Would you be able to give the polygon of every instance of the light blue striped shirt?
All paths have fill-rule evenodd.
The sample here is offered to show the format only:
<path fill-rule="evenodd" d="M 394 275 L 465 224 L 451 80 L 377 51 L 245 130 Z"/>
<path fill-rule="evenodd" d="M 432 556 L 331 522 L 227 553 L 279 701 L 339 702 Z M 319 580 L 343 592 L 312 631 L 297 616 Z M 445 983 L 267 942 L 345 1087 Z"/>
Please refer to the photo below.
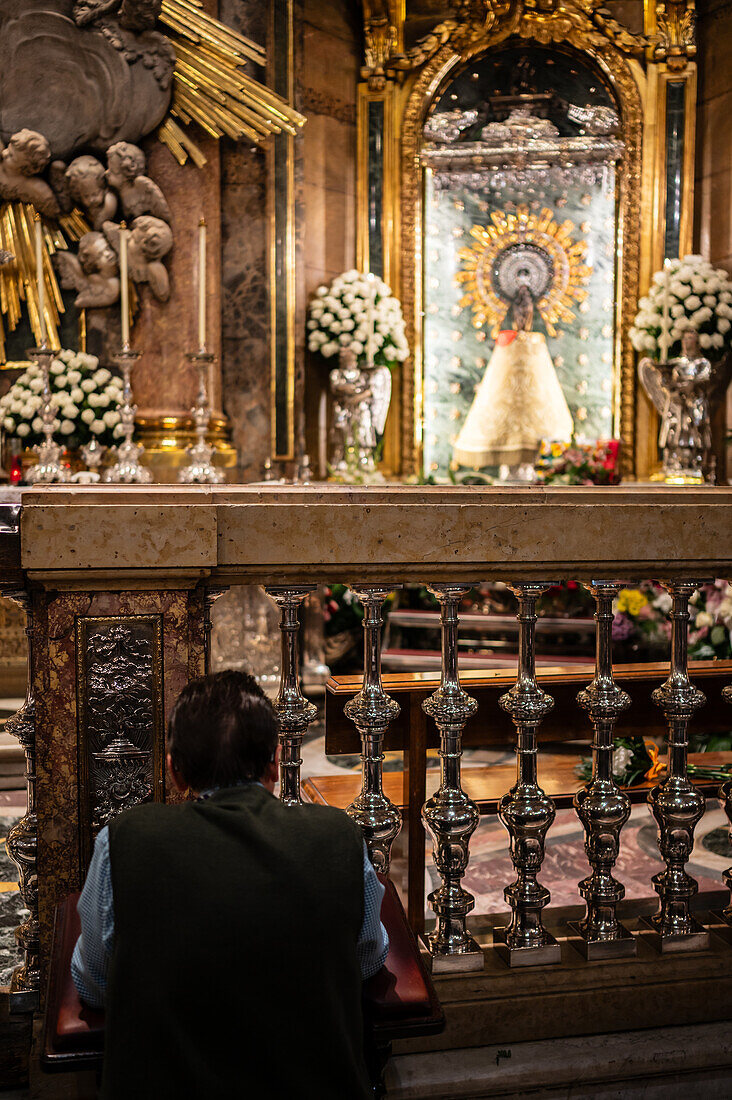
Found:
<path fill-rule="evenodd" d="M 72 956 L 71 970 L 74 983 L 81 999 L 90 1006 L 100 1008 L 104 1006 L 108 968 L 114 940 L 114 910 L 108 829 L 105 825 L 97 836 L 91 862 L 77 908 L 81 923 L 81 932 Z M 388 935 L 380 919 L 381 905 L 385 890 L 371 865 L 365 843 L 363 847 L 364 897 L 364 915 L 357 946 L 357 954 L 363 980 L 376 974 L 385 961 L 389 947 Z"/>

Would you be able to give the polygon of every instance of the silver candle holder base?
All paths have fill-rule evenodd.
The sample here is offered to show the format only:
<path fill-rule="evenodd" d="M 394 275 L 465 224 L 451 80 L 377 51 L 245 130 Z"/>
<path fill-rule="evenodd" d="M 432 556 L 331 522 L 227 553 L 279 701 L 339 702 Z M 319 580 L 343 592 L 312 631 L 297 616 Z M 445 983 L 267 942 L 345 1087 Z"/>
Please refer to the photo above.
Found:
<path fill-rule="evenodd" d="M 153 480 L 152 472 L 139 461 L 145 449 L 142 445 L 133 442 L 136 408 L 133 402 L 131 382 L 131 370 L 142 354 L 127 347 L 123 347 L 114 358 L 114 362 L 122 370 L 123 386 L 123 403 L 120 409 L 121 422 L 124 437 L 121 443 L 112 449 L 116 458 L 114 464 L 107 469 L 103 477 L 104 483 L 137 484 L 150 484 Z"/>
<path fill-rule="evenodd" d="M 53 438 L 56 415 L 55 410 L 51 403 L 50 378 L 50 364 L 55 353 L 45 345 L 27 351 L 29 358 L 36 360 L 40 366 L 43 374 L 43 406 L 42 413 L 44 441 L 33 448 L 38 456 L 38 463 L 27 472 L 26 479 L 30 484 L 39 484 L 68 483 L 70 479 L 70 470 L 60 461 L 64 450 Z"/>
<path fill-rule="evenodd" d="M 214 357 L 211 353 L 203 350 L 190 354 L 186 357 L 197 366 L 199 373 L 199 385 L 196 404 L 190 411 L 195 424 L 196 442 L 187 448 L 188 464 L 179 471 L 178 478 L 179 483 L 188 484 L 221 484 L 225 478 L 224 471 L 214 466 L 212 460 L 217 448 L 206 441 L 211 415 L 207 389 L 207 374 Z"/>
<path fill-rule="evenodd" d="M 638 923 L 639 931 L 646 932 L 646 938 L 653 947 L 662 954 L 684 953 L 709 950 L 711 943 L 711 937 L 709 931 L 698 921 L 693 917 L 689 916 L 685 921 L 686 930 L 678 933 L 668 933 L 663 930 L 658 919 L 653 917 L 642 917 Z"/>
<path fill-rule="evenodd" d="M 617 927 L 611 934 L 601 937 L 592 938 L 582 921 L 568 921 L 567 926 L 570 931 L 578 939 L 572 941 L 572 945 L 588 962 L 621 957 L 631 957 L 637 954 L 637 940 L 623 925 L 618 923 Z"/>

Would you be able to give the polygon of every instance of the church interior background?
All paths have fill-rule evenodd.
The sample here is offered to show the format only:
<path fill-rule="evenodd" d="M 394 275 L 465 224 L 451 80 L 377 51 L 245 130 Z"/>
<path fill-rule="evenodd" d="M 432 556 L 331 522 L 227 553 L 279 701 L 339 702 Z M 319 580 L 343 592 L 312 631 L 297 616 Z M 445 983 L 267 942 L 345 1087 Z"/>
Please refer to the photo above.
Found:
<path fill-rule="evenodd" d="M 284 759 L 282 797 L 338 804 L 363 825 L 372 861 L 395 882 L 443 1014 L 444 1027 L 396 1033 L 382 1083 L 388 1097 L 642 1095 L 728 1088 L 732 889 L 732 587 L 729 583 L 732 335 L 732 4 L 723 0 L 122 0 L 5 0 L 0 11 L 0 479 L 0 836 L 0 1034 L 0 1086 L 19 1096 L 58 1096 L 62 1078 L 41 1073 L 41 1029 L 55 904 L 82 882 L 94 835 L 116 812 L 143 799 L 172 799 L 162 768 L 165 719 L 178 690 L 203 669 L 247 668 L 276 700 Z M 93 1072 L 65 1076 L 71 1096 L 94 1096 Z M 662 800 L 671 790 L 695 803 L 691 818 Z M 360 689 L 371 702 L 366 719 L 347 706 Z"/>

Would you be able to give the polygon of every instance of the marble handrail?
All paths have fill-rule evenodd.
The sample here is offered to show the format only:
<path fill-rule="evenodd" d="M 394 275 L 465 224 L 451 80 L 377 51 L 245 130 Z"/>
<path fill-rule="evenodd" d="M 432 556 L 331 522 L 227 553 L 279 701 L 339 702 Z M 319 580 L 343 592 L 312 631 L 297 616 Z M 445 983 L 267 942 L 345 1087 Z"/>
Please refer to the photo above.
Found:
<path fill-rule="evenodd" d="M 638 579 L 662 573 L 667 579 L 728 574 L 732 541 L 732 488 L 647 486 L 526 488 L 401 486 L 256 486 L 50 487 L 22 490 L 21 565 L 33 578 L 120 573 L 184 574 L 223 583 L 292 584 L 342 580 L 390 582 L 447 580 L 453 583 L 552 577 L 591 580 L 598 576 Z"/>

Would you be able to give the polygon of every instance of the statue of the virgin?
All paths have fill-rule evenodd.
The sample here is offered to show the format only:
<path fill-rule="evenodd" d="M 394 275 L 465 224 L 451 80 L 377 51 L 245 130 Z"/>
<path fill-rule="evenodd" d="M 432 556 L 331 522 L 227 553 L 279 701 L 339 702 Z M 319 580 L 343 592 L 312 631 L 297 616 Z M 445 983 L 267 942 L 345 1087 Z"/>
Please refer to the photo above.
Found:
<path fill-rule="evenodd" d="M 526 283 L 521 283 L 512 301 L 513 328 L 498 333 L 494 349 L 454 448 L 454 458 L 457 464 L 473 468 L 496 467 L 501 469 L 500 480 L 506 482 L 529 482 L 536 479 L 533 466 L 541 440 L 570 440 L 573 432 L 573 421 L 550 355 L 544 334 L 532 331 L 534 302 L 531 290 Z"/>

